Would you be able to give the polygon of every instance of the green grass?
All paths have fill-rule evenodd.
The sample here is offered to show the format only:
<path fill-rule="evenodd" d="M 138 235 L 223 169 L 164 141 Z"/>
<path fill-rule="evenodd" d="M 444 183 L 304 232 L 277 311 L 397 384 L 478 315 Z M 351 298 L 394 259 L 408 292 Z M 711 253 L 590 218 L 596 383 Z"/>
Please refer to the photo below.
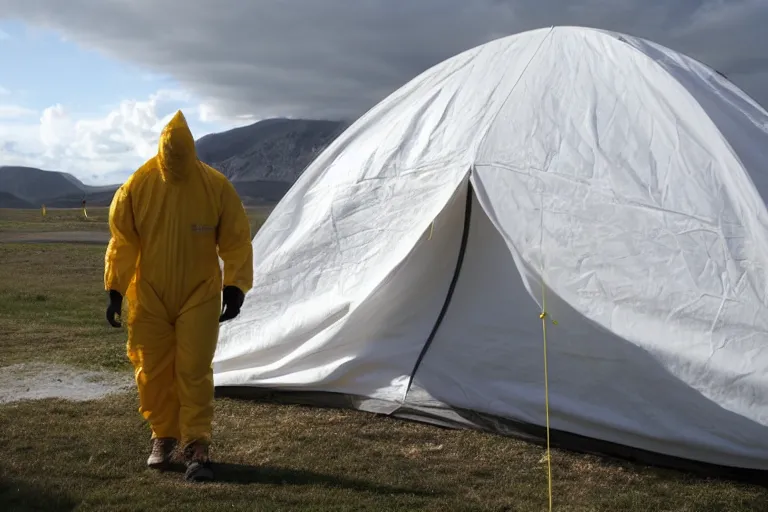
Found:
<path fill-rule="evenodd" d="M 31 233 L 77 231 L 99 231 L 108 232 L 108 207 L 93 207 L 87 209 L 87 219 L 80 209 L 48 209 L 44 218 L 40 210 L 18 209 L 0 209 L 0 233 Z M 248 207 L 247 211 L 253 234 L 260 228 L 271 210 L 269 206 L 261 207 Z"/>
<path fill-rule="evenodd" d="M 105 328 L 106 295 L 103 291 L 103 268 L 104 248 L 99 246 L 0 244 L 0 320 L 0 360 L 4 365 L 34 360 L 60 362 L 86 368 L 128 369 L 124 354 L 124 331 Z"/>
<path fill-rule="evenodd" d="M 170 510 L 341 511 L 345 510 L 506 511 L 546 511 L 547 481 L 542 449 L 517 440 L 469 431 L 453 431 L 356 412 L 222 400 L 216 400 L 214 454 L 219 482 L 210 485 L 190 486 L 175 472 L 158 474 L 145 469 L 149 432 L 138 416 L 136 394 L 131 392 L 88 403 L 47 400 L 0 405 L 0 511 L 51 510 Z M 103 248 L 89 246 L 0 244 L 0 366 L 27 361 L 59 362 L 90 369 L 105 368 L 130 373 L 124 354 L 124 332 L 107 326 L 104 317 L 105 299 L 101 284 Z M 557 451 L 553 453 L 554 502 L 556 511 L 686 511 L 693 512 L 766 510 L 768 489 L 715 480 Z"/>
<path fill-rule="evenodd" d="M 87 219 L 81 209 L 48 209 L 44 217 L 41 210 L 13 209 L 0 209 L 0 232 L 42 232 L 65 231 L 108 231 L 108 208 L 96 207 L 87 209 Z"/>

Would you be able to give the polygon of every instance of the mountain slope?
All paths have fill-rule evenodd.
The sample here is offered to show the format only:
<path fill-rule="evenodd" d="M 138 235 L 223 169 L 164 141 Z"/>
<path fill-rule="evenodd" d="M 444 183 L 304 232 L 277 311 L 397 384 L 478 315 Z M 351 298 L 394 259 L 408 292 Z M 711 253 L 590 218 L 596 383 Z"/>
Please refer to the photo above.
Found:
<path fill-rule="evenodd" d="M 27 209 L 34 208 L 32 204 L 19 198 L 12 194 L 7 192 L 0 191 L 0 208 L 17 209 Z"/>
<path fill-rule="evenodd" d="M 233 182 L 246 181 L 256 181 L 279 182 L 292 184 L 315 157 L 324 149 L 347 127 L 348 123 L 336 121 L 277 119 L 269 119 L 247 126 L 205 136 L 199 139 L 196 144 L 199 158 L 222 172 Z"/>
<path fill-rule="evenodd" d="M 57 197 L 80 194 L 81 196 L 87 187 L 73 176 L 69 174 L 26 167 L 0 167 L 0 191 L 14 196 L 24 201 L 37 205 Z"/>

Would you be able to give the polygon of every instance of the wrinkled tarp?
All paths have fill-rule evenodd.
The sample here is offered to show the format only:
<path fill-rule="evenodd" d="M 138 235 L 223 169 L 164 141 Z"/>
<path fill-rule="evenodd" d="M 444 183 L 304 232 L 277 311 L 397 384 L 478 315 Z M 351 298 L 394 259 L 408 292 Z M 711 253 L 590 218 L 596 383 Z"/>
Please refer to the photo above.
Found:
<path fill-rule="evenodd" d="M 768 114 L 724 77 L 688 57 L 646 41 L 597 30 L 559 27 L 537 30 L 494 41 L 451 58 L 413 79 L 362 117 L 311 164 L 254 239 L 255 285 L 239 320 L 223 329 L 214 364 L 216 386 L 256 386 L 296 392 L 333 392 L 370 398 L 377 412 L 393 413 L 402 407 L 448 418 L 460 408 L 536 425 L 545 424 L 541 320 L 544 282 L 549 315 L 558 321 L 548 334 L 552 429 L 692 460 L 768 470 L 768 309 L 766 299 L 768 259 L 768 214 L 764 201 L 767 191 Z M 418 368 L 416 364 L 444 305 L 460 251 L 464 257 L 450 305 Z M 461 244 L 469 182 L 474 206 L 466 245 Z"/>

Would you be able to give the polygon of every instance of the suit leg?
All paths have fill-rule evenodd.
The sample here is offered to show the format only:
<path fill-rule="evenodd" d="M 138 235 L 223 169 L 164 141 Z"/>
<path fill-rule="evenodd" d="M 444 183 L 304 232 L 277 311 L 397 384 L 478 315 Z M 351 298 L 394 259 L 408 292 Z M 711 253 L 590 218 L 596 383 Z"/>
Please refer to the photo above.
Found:
<path fill-rule="evenodd" d="M 179 420 L 179 402 L 175 380 L 176 334 L 173 326 L 164 319 L 160 318 L 139 307 L 128 327 L 128 339 L 127 350 L 128 356 L 134 367 L 135 380 L 137 385 L 140 403 L 139 411 L 151 427 L 153 439 L 166 437 L 180 439 Z"/>
<path fill-rule="evenodd" d="M 214 389 L 212 363 L 218 339 L 219 325 L 218 320 L 221 310 L 220 296 L 184 312 L 177 320 L 175 328 L 177 341 L 176 356 L 176 378 L 181 405 L 180 412 L 180 424 L 183 447 L 195 440 L 207 445 L 211 440 Z"/>

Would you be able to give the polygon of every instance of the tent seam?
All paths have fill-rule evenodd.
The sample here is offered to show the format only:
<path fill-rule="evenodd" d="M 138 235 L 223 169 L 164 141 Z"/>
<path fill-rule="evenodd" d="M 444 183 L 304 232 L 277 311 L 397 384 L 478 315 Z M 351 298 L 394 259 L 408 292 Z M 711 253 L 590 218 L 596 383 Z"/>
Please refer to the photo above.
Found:
<path fill-rule="evenodd" d="M 505 98 L 490 120 L 484 133 L 481 137 L 475 149 L 475 153 L 472 158 L 472 166 L 474 167 L 480 151 L 496 121 L 502 111 L 509 100 L 512 94 L 528 70 L 530 65 L 538 54 L 546 40 L 550 38 L 555 28 L 554 26 L 550 26 L 550 31 L 543 37 L 537 48 L 526 64 L 515 83 L 507 94 Z"/>

